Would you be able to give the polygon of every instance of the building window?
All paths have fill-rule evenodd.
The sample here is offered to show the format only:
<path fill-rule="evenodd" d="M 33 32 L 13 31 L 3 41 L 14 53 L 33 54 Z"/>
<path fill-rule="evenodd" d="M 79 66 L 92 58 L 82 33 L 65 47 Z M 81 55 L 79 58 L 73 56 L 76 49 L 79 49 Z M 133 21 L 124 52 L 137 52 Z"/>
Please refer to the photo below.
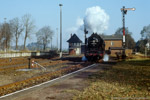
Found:
<path fill-rule="evenodd" d="M 69 43 L 69 46 L 72 46 L 72 43 Z"/>
<path fill-rule="evenodd" d="M 80 43 L 77 43 L 77 46 L 80 46 Z"/>

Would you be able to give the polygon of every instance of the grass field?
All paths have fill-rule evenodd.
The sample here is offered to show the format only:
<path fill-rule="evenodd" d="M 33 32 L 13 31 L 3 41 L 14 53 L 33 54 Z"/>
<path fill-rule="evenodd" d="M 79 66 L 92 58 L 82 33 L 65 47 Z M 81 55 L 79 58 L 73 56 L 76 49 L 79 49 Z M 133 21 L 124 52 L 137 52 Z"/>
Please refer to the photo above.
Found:
<path fill-rule="evenodd" d="M 133 59 L 125 61 L 121 61 L 115 65 L 111 67 L 105 68 L 102 67 L 102 70 L 97 73 L 93 75 L 89 76 L 90 83 L 91 83 L 89 87 L 84 90 L 83 92 L 80 92 L 72 99 L 77 100 L 116 100 L 114 99 L 122 100 L 126 99 L 127 100 L 136 100 L 134 99 L 143 100 L 150 100 L 150 59 L 146 59 L 142 58 L 141 59 L 137 58 L 139 59 Z"/>

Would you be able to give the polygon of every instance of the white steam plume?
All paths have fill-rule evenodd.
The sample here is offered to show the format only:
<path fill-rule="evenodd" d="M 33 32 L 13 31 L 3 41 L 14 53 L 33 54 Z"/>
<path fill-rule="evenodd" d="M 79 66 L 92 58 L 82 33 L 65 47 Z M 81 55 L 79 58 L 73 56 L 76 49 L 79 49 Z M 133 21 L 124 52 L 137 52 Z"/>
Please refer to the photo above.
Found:
<path fill-rule="evenodd" d="M 103 60 L 104 62 L 109 61 L 109 55 L 107 54 L 105 54 L 103 58 Z"/>
<path fill-rule="evenodd" d="M 88 31 L 90 33 L 94 33 L 92 32 L 96 33 L 96 32 L 100 34 L 104 32 L 106 30 L 107 30 L 108 27 L 109 17 L 105 12 L 105 11 L 98 6 L 93 7 L 89 8 L 86 10 L 86 11 L 84 19 L 84 26 Z"/>
<path fill-rule="evenodd" d="M 91 7 L 86 9 L 85 16 L 86 17 L 82 18 L 78 17 L 76 22 L 76 26 L 71 28 L 67 29 L 67 33 L 71 34 L 72 33 L 76 33 L 81 40 L 84 41 L 84 26 L 88 32 L 88 35 L 92 34 L 93 32 L 95 33 L 102 34 L 106 29 L 107 31 L 109 21 L 109 17 L 101 7 L 97 6 L 94 7 Z"/>

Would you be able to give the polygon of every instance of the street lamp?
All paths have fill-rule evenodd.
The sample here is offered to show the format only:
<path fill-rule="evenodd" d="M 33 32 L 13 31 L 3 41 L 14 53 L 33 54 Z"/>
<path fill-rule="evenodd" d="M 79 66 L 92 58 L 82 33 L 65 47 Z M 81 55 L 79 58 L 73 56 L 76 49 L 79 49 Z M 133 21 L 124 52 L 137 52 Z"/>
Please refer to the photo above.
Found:
<path fill-rule="evenodd" d="M 60 59 L 62 56 L 62 6 L 64 5 L 60 4 L 59 3 L 60 9 Z"/>
<path fill-rule="evenodd" d="M 124 5 L 122 9 L 121 7 L 122 14 L 123 16 L 123 20 L 122 18 L 123 22 L 123 46 L 125 49 L 125 13 L 126 15 L 128 10 L 135 11 L 137 9 L 133 8 L 125 8 L 125 7 Z"/>
<path fill-rule="evenodd" d="M 57 46 L 57 50 L 58 52 L 58 47 L 59 49 L 58 44 L 58 28 L 56 28 L 57 38 L 57 42 L 56 40 Z"/>

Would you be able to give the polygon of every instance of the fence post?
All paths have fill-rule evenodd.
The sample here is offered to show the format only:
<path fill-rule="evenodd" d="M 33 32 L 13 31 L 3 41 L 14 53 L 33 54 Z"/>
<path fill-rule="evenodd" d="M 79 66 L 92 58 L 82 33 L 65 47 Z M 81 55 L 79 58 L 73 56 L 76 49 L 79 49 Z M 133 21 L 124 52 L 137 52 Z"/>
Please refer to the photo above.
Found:
<path fill-rule="evenodd" d="M 31 58 L 29 56 L 28 61 L 29 59 L 28 67 L 30 70 L 31 66 L 30 68 L 31 63 L 30 65 Z"/>

